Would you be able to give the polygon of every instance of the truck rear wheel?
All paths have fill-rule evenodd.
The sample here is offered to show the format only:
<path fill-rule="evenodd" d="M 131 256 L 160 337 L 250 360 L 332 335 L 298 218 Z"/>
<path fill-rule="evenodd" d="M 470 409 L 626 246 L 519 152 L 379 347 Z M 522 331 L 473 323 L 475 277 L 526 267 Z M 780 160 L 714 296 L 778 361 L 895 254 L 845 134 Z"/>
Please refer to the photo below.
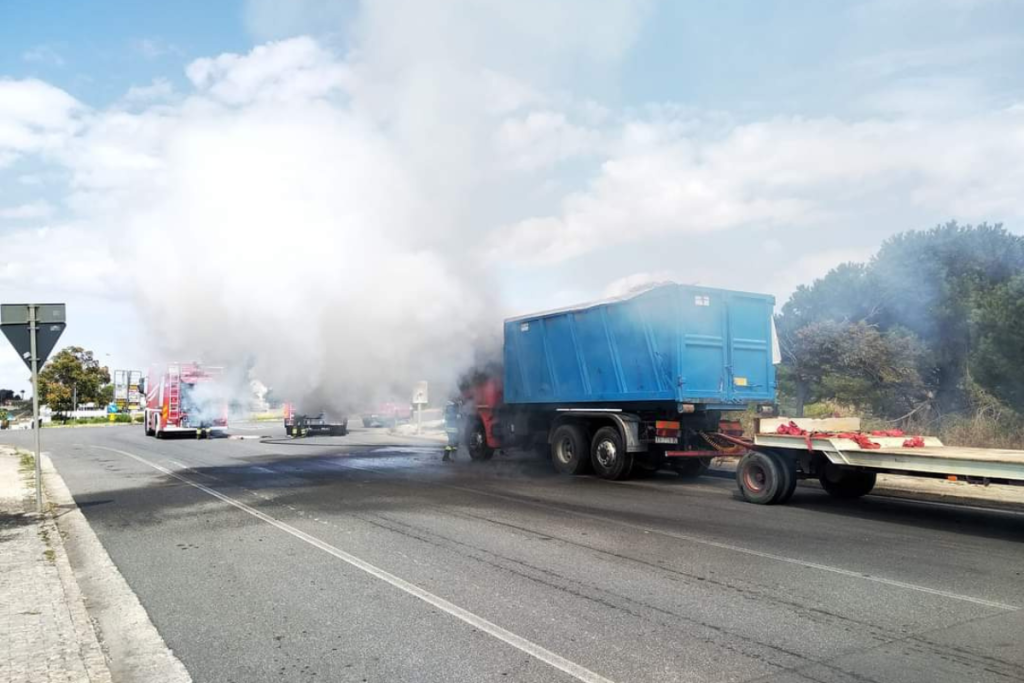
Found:
<path fill-rule="evenodd" d="M 606 479 L 613 480 L 621 480 L 627 478 L 632 470 L 633 456 L 627 452 L 618 429 L 606 426 L 599 429 L 594 435 L 591 446 L 591 463 L 596 474 Z"/>
<path fill-rule="evenodd" d="M 835 465 L 829 462 L 824 465 L 819 473 L 819 481 L 826 492 L 831 496 L 842 499 L 851 499 L 861 497 L 871 492 L 876 482 L 876 472 L 846 469 Z"/>
<path fill-rule="evenodd" d="M 494 454 L 494 449 L 487 444 L 486 437 L 486 433 L 482 421 L 476 419 L 466 432 L 466 440 L 467 450 L 472 460 L 477 461 L 483 461 L 490 460 Z"/>
<path fill-rule="evenodd" d="M 747 501 L 757 504 L 769 505 L 779 501 L 780 494 L 784 492 L 788 486 L 786 473 L 781 459 L 763 453 L 750 451 L 741 458 L 736 471 L 737 485 L 742 495 Z"/>
<path fill-rule="evenodd" d="M 555 469 L 561 473 L 574 475 L 586 473 L 590 469 L 591 461 L 589 450 L 584 431 L 578 426 L 570 424 L 563 424 L 556 429 L 552 437 L 551 454 Z"/>

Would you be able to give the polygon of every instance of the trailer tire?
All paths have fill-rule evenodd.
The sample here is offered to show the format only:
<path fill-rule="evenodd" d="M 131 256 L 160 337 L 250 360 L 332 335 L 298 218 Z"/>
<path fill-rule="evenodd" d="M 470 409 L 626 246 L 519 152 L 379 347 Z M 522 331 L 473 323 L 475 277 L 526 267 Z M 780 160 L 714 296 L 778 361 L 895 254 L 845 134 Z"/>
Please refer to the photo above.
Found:
<path fill-rule="evenodd" d="M 701 458 L 687 457 L 672 459 L 670 464 L 672 469 L 682 478 L 694 478 L 706 474 L 710 468 L 711 458 Z"/>
<path fill-rule="evenodd" d="M 556 428 L 552 436 L 551 451 L 551 459 L 556 470 L 561 473 L 574 475 L 583 474 L 589 471 L 591 464 L 590 452 L 583 429 L 576 425 L 570 424 L 563 424 Z"/>
<path fill-rule="evenodd" d="M 748 502 L 757 504 L 768 505 L 776 503 L 780 493 L 786 485 L 786 476 L 780 459 L 763 453 L 751 451 L 742 457 L 737 467 L 736 474 L 737 484 L 741 494 Z"/>
<path fill-rule="evenodd" d="M 628 478 L 632 470 L 633 464 L 633 455 L 627 452 L 618 428 L 606 426 L 599 429 L 594 436 L 590 448 L 592 466 L 596 474 L 608 480 L 622 480 Z"/>
<path fill-rule="evenodd" d="M 481 420 L 477 419 L 471 424 L 466 433 L 466 444 L 471 460 L 476 461 L 486 461 L 491 459 L 494 454 L 494 449 L 487 444 L 484 426 Z"/>
<path fill-rule="evenodd" d="M 822 487 L 830 496 L 841 499 L 852 499 L 861 497 L 871 492 L 876 484 L 876 472 L 845 469 L 828 462 L 822 467 L 819 473 L 819 481 Z"/>
<path fill-rule="evenodd" d="M 783 504 L 789 501 L 795 492 L 798 483 L 798 479 L 795 460 L 772 452 L 769 456 L 776 460 L 780 468 L 783 478 L 782 483 L 772 504 Z"/>

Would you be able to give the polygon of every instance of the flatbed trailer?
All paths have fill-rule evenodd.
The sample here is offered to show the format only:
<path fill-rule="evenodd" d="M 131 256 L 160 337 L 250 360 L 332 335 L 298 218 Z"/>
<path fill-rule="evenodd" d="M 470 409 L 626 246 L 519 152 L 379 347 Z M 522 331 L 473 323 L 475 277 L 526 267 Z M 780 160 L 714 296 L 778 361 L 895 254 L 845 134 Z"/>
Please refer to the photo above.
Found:
<path fill-rule="evenodd" d="M 782 504 L 790 499 L 800 479 L 816 478 L 830 495 L 840 498 L 855 498 L 871 493 L 879 473 L 957 480 L 980 485 L 998 484 L 1024 486 L 1024 451 L 945 446 L 938 438 L 861 432 L 860 418 L 797 419 L 789 418 L 757 419 L 754 438 L 723 437 L 748 451 L 740 460 L 736 473 L 739 490 L 746 500 L 759 504 Z M 779 433 L 780 427 L 791 433 Z"/>

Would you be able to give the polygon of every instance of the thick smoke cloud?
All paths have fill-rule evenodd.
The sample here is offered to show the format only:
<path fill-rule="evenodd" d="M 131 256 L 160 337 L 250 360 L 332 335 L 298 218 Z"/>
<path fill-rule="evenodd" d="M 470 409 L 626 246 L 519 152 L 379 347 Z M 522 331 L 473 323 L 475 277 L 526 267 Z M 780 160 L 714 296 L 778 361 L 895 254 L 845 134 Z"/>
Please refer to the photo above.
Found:
<path fill-rule="evenodd" d="M 208 363 L 252 366 L 253 373 L 285 397 L 338 409 L 354 408 L 393 395 L 404 398 L 419 377 L 442 382 L 470 362 L 494 311 L 486 279 L 473 265 L 464 225 L 450 202 L 435 203 L 417 169 L 406 162 L 407 150 L 384 133 L 376 121 L 353 107 L 349 67 L 309 39 L 300 39 L 264 46 L 245 56 L 230 55 L 194 63 L 187 71 L 197 91 L 175 106 L 112 114 L 81 141 L 77 170 L 84 185 L 79 201 L 124 229 L 122 261 L 136 273 L 134 292 L 158 347 L 168 357 L 200 357 Z M 102 145 L 104 135 L 124 140 L 124 128 L 134 129 L 151 144 L 143 155 L 135 139 L 132 161 L 117 168 L 94 168 L 91 153 Z"/>

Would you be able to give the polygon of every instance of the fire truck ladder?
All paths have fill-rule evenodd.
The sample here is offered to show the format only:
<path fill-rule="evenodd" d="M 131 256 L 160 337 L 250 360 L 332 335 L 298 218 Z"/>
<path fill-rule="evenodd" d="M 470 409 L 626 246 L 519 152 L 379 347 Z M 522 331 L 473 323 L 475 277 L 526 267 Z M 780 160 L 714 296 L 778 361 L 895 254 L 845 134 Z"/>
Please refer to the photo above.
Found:
<path fill-rule="evenodd" d="M 176 421 L 180 415 L 180 366 L 176 365 L 170 365 L 168 372 L 168 423 L 172 420 Z"/>

